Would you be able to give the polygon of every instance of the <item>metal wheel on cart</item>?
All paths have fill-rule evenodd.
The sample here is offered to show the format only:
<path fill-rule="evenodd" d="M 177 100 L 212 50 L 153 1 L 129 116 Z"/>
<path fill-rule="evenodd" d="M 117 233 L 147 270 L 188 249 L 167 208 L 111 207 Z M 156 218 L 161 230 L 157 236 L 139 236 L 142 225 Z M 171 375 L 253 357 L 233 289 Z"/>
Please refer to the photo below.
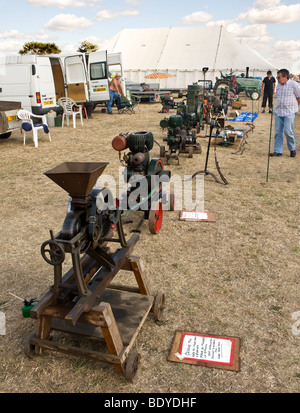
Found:
<path fill-rule="evenodd" d="M 155 204 L 151 206 L 151 209 L 149 213 L 149 219 L 148 217 L 149 223 L 149 229 L 152 234 L 157 234 L 160 230 L 162 224 L 163 214 L 162 202 L 160 201 L 153 203 Z"/>
<path fill-rule="evenodd" d="M 27 339 L 24 346 L 24 352 L 26 356 L 27 357 L 31 359 L 38 355 L 37 354 L 35 351 L 35 345 L 30 343 L 31 338 L 34 337 L 35 337 L 35 333 L 33 331 Z"/>
<path fill-rule="evenodd" d="M 139 353 L 134 352 L 130 354 L 129 353 L 125 366 L 124 375 L 126 379 L 127 380 L 131 382 L 133 382 L 133 381 L 137 374 L 140 366 L 140 359 L 141 357 Z"/>
<path fill-rule="evenodd" d="M 161 321 L 163 312 L 165 307 L 165 295 L 161 292 L 160 292 L 156 295 L 152 309 L 154 317 L 156 321 Z"/>

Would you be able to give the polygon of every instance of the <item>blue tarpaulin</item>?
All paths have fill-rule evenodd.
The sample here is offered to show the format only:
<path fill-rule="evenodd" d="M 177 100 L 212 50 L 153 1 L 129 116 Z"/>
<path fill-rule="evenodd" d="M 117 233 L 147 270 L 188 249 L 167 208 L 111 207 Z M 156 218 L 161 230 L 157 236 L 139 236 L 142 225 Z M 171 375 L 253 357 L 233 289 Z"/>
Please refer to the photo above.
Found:
<path fill-rule="evenodd" d="M 235 117 L 236 118 L 230 119 L 226 119 L 234 122 L 252 122 L 258 117 L 258 113 L 246 112 L 242 112 L 242 113 Z"/>

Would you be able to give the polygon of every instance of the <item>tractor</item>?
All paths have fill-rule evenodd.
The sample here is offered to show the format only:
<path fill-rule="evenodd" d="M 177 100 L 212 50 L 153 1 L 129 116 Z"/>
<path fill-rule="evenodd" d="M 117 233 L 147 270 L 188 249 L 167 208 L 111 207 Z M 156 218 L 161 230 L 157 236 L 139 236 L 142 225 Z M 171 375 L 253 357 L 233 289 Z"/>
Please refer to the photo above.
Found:
<path fill-rule="evenodd" d="M 246 75 L 243 73 L 237 76 L 231 71 L 230 73 L 225 75 L 221 72 L 221 79 L 218 79 L 215 84 L 213 90 L 216 95 L 218 88 L 228 88 L 228 91 L 234 94 L 234 95 L 238 95 L 242 92 L 246 92 L 246 95 L 252 100 L 258 100 L 261 95 L 261 78 L 249 77 L 248 74 L 248 69 Z"/>

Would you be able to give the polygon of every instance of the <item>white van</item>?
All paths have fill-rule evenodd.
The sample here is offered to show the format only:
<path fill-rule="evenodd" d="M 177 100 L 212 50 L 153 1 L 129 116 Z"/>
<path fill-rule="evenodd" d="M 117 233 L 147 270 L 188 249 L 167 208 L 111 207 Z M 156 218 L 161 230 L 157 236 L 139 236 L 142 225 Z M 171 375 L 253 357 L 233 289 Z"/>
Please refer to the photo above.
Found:
<path fill-rule="evenodd" d="M 109 88 L 107 74 L 107 54 L 104 50 L 103 52 L 95 52 L 88 54 L 80 53 L 68 54 L 48 55 L 50 61 L 55 88 L 56 100 L 62 97 L 67 96 L 78 102 L 76 103 L 93 101 L 95 104 L 109 101 Z"/>
<path fill-rule="evenodd" d="M 47 55 L 43 56 L 31 55 L 26 55 L 6 56 L 0 60 L 0 100 L 11 101 L 20 101 L 23 109 L 29 110 L 38 115 L 44 114 L 51 110 L 58 110 L 57 100 L 61 97 L 68 96 L 79 102 L 84 102 L 89 100 L 88 86 L 84 55 L 80 53 L 76 55 Z"/>
<path fill-rule="evenodd" d="M 107 51 L 100 51 L 98 52 L 86 53 L 85 55 L 87 71 L 87 76 L 89 87 L 89 100 L 93 102 L 95 105 L 108 102 L 110 98 L 109 89 L 109 79 L 107 63 Z"/>
<path fill-rule="evenodd" d="M 0 100 L 5 101 L 16 101 L 21 102 L 22 108 L 33 112 L 37 114 L 44 114 L 56 106 L 55 90 L 49 57 L 31 55 L 21 56 L 17 55 L 15 56 L 7 56 L 0 59 Z"/>
<path fill-rule="evenodd" d="M 48 55 L 49 60 L 50 62 L 55 91 L 55 98 L 57 103 L 59 98 L 68 96 L 77 102 L 84 102 L 89 100 L 88 84 L 84 56 L 81 52 L 77 54 L 67 55 L 62 54 L 56 55 Z"/>
<path fill-rule="evenodd" d="M 123 90 L 125 93 L 125 81 L 123 77 L 123 72 L 122 57 L 121 53 L 107 54 L 107 51 L 96 51 L 98 52 L 86 53 L 86 62 L 88 75 L 89 93 L 90 94 L 89 99 L 95 104 L 107 103 L 110 99 L 109 86 L 109 82 L 116 74 L 120 74 Z"/>
<path fill-rule="evenodd" d="M 0 100 L 9 101 L 17 101 L 21 102 L 23 108 L 40 115 L 46 113 L 50 110 L 60 110 L 57 102 L 60 97 L 69 96 L 77 102 L 92 102 L 96 105 L 102 103 L 106 104 L 109 99 L 109 71 L 113 73 L 117 71 L 123 74 L 120 54 L 115 54 L 114 58 L 111 57 L 111 66 L 108 67 L 108 56 L 106 51 L 99 51 L 87 54 L 82 53 L 64 54 L 57 54 L 41 56 L 33 55 L 23 55 L 7 56 L 0 59 Z"/>

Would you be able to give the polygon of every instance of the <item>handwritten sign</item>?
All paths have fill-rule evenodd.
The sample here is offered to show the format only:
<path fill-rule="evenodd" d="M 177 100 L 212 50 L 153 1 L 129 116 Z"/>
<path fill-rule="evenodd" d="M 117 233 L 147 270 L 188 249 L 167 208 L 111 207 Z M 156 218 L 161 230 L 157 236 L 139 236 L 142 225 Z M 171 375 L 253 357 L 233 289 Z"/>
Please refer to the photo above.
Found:
<path fill-rule="evenodd" d="M 203 220 L 207 220 L 208 218 L 208 214 L 204 212 L 191 212 L 183 211 L 181 217 L 184 219 L 192 219 Z"/>
<path fill-rule="evenodd" d="M 202 365 L 208 367 L 212 367 L 221 368 L 229 370 L 239 371 L 239 361 L 240 339 L 236 337 L 226 337 L 179 331 L 178 330 L 175 334 L 172 347 L 168 359 L 169 361 L 184 362 L 190 364 Z"/>
<path fill-rule="evenodd" d="M 234 341 L 230 339 L 223 339 L 212 337 L 208 337 L 197 335 L 187 334 L 183 336 L 180 348 L 180 352 L 176 355 L 181 359 L 187 358 L 185 359 L 208 361 L 220 363 L 232 364 L 233 356 L 234 345 Z"/>

